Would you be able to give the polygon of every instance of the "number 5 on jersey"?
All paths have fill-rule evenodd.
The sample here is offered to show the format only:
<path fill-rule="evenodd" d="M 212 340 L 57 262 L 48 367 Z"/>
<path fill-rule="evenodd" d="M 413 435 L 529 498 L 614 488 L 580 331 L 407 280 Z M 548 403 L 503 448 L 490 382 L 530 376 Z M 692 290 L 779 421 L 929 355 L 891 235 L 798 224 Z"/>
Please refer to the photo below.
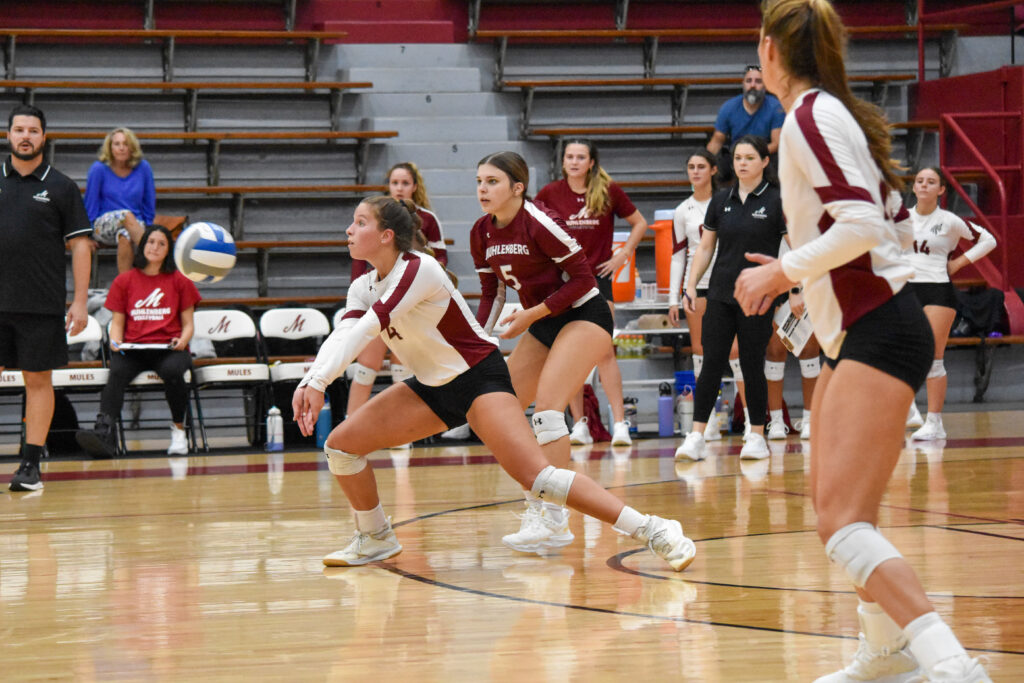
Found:
<path fill-rule="evenodd" d="M 521 289 L 521 284 L 514 274 L 512 274 L 512 265 L 510 264 L 500 265 L 500 269 L 502 277 L 507 282 L 517 291 Z"/>

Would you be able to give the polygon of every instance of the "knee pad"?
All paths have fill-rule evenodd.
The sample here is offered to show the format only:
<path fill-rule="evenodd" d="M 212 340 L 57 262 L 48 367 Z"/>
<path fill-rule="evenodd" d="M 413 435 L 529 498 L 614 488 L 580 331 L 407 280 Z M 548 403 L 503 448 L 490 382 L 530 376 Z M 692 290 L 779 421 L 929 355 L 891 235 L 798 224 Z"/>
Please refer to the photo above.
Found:
<path fill-rule="evenodd" d="M 858 522 L 847 525 L 835 532 L 826 543 L 826 552 L 829 560 L 842 567 L 856 586 L 863 588 L 872 572 L 881 564 L 888 560 L 902 557 L 898 550 L 882 535 L 876 527 L 866 522 Z"/>
<path fill-rule="evenodd" d="M 532 424 L 538 443 L 542 445 L 553 442 L 565 436 L 568 436 L 570 432 L 566 423 L 564 412 L 552 410 L 535 412 L 532 417 Z"/>
<path fill-rule="evenodd" d="M 946 377 L 946 372 L 943 359 L 933 360 L 931 368 L 927 375 L 927 379 Z"/>
<path fill-rule="evenodd" d="M 785 371 L 785 362 L 778 362 L 765 360 L 764 369 L 765 379 L 769 381 L 781 381 L 784 379 Z"/>
<path fill-rule="evenodd" d="M 371 386 L 374 382 L 377 375 L 376 371 L 366 366 L 359 363 L 352 363 L 348 368 L 346 372 L 347 377 L 354 383 L 366 386 Z"/>
<path fill-rule="evenodd" d="M 703 355 L 694 354 L 692 357 L 694 370 L 694 374 L 695 378 L 699 377 L 703 365 L 704 357 Z"/>
<path fill-rule="evenodd" d="M 556 468 L 549 465 L 538 474 L 531 487 L 531 495 L 543 501 L 560 506 L 564 506 L 571 486 L 577 473 L 570 470 Z"/>
<path fill-rule="evenodd" d="M 399 383 L 409 378 L 413 377 L 413 372 L 403 365 L 392 363 L 390 366 L 390 370 L 392 379 L 392 383 Z"/>
<path fill-rule="evenodd" d="M 363 470 L 367 465 L 367 461 L 366 457 L 352 454 L 325 446 L 324 451 L 328 462 L 329 470 L 333 475 L 348 476 L 357 474 Z"/>
<path fill-rule="evenodd" d="M 801 374 L 803 378 L 810 379 L 818 377 L 820 374 L 821 366 L 819 357 L 799 360 Z"/>
<path fill-rule="evenodd" d="M 739 382 L 743 381 L 743 375 L 740 361 L 738 358 L 729 360 L 729 365 L 732 371 L 733 375 L 735 381 Z"/>

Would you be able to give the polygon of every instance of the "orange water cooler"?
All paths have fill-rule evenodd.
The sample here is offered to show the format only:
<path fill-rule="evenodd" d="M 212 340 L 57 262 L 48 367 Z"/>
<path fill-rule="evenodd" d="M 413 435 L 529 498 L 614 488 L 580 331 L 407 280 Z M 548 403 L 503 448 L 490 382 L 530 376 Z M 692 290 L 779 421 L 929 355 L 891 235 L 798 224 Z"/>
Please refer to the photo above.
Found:
<path fill-rule="evenodd" d="M 670 209 L 655 210 L 654 221 L 650 226 L 655 232 L 655 247 L 656 283 L 659 294 L 668 292 L 670 288 L 670 271 L 673 248 L 673 224 L 674 210 Z"/>
<path fill-rule="evenodd" d="M 636 294 L 635 271 L 635 254 L 632 254 L 625 262 L 612 276 L 612 291 L 614 303 L 633 302 Z M 630 232 L 614 232 L 612 248 L 613 252 L 623 246 L 628 240 Z"/>

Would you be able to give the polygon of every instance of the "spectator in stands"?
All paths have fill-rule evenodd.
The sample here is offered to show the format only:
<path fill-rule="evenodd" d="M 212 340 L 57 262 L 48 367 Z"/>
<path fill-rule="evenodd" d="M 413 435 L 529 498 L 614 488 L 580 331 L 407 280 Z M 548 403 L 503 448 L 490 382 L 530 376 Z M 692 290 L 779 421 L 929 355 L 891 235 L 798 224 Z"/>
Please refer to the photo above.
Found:
<path fill-rule="evenodd" d="M 582 247 L 597 282 L 599 291 L 611 310 L 614 321 L 614 302 L 612 294 L 612 277 L 631 257 L 647 229 L 647 223 L 625 193 L 600 165 L 597 146 L 589 139 L 573 139 L 566 142 L 563 156 L 562 179 L 548 184 L 537 193 L 536 200 L 562 217 L 569 233 Z M 617 363 L 614 346 L 610 344 L 606 353 L 597 364 L 602 386 L 609 400 L 613 415 L 612 446 L 630 446 L 629 424 L 625 419 L 621 373 Z M 582 386 L 569 405 L 574 424 L 570 437 L 572 444 L 588 444 L 593 442 L 583 410 Z M 612 248 L 615 216 L 624 219 L 632 229 L 625 243 L 613 252 Z"/>
<path fill-rule="evenodd" d="M 423 248 L 413 245 L 417 250 L 432 255 L 444 267 L 447 263 L 447 253 L 441 225 L 437 215 L 430 210 L 431 206 L 422 175 L 414 162 L 401 162 L 391 167 L 386 175 L 389 196 L 399 201 L 408 200 L 414 202 L 421 224 L 418 233 L 426 238 Z M 351 415 L 369 399 L 376 376 L 381 368 L 388 349 L 380 338 L 370 342 L 350 368 L 350 384 L 345 415 Z M 402 382 L 412 375 L 393 353 L 390 367 L 392 383 Z M 353 258 L 351 282 L 355 280 L 370 268 L 368 261 Z M 412 444 L 402 444 L 402 448 L 407 448 Z"/>
<path fill-rule="evenodd" d="M 140 144 L 136 136 L 128 127 L 117 127 L 107 135 L 100 149 L 99 160 L 93 163 L 88 172 L 85 195 L 85 205 L 94 229 L 93 238 L 101 244 L 117 247 L 118 273 L 124 273 L 132 268 L 135 252 L 147 225 L 153 222 L 155 215 L 155 187 L 152 169 L 143 156 Z"/>
<path fill-rule="evenodd" d="M 676 452 L 676 456 L 697 460 L 705 458 L 705 440 L 703 433 L 716 400 L 734 336 L 738 344 L 750 427 L 740 454 L 741 458 L 763 459 L 771 455 L 763 436 L 766 413 L 765 353 L 772 331 L 772 309 L 755 316 L 745 316 L 733 294 L 733 284 L 742 270 L 754 266 L 745 256 L 752 253 L 776 256 L 787 229 L 781 206 L 780 190 L 769 168 L 770 159 L 765 140 L 759 136 L 747 135 L 737 140 L 733 148 L 733 165 L 738 184 L 717 191 L 709 203 L 704 221 L 704 228 L 686 287 L 686 307 L 694 313 L 698 285 L 717 247 L 715 266 L 709 285 L 706 310 L 703 318 L 702 337 L 705 359 L 703 368 L 695 390 L 693 428 Z"/>
<path fill-rule="evenodd" d="M 39 465 L 55 408 L 51 371 L 68 363 L 66 333 L 79 334 L 87 324 L 87 291 L 91 266 L 90 226 L 76 183 L 44 161 L 46 122 L 44 113 L 34 106 L 16 105 L 9 115 L 7 138 L 12 152 L 0 168 L 0 231 L 4 241 L 0 254 L 0 370 L 9 367 L 21 369 L 25 387 L 24 440 L 21 463 L 9 483 L 11 491 L 42 490 Z M 66 312 L 66 278 L 65 247 L 72 252 L 73 300 Z"/>
<path fill-rule="evenodd" d="M 163 226 L 150 226 L 145 231 L 136 252 L 132 269 L 117 276 L 111 285 L 105 306 L 114 315 L 109 329 L 109 344 L 111 352 L 109 379 L 101 394 L 100 407 L 93 430 L 81 430 L 75 435 L 79 445 L 93 457 L 110 458 L 117 452 L 117 434 L 116 421 L 121 411 L 126 387 L 137 375 L 147 370 L 154 370 L 162 380 L 172 419 L 169 455 L 186 455 L 188 451 L 184 422 L 188 398 L 188 388 L 183 374 L 192 367 L 188 346 L 193 334 L 193 313 L 200 296 L 194 283 L 176 269 L 173 258 L 173 236 Z"/>
<path fill-rule="evenodd" d="M 780 133 L 785 114 L 777 98 L 767 92 L 759 65 L 748 65 L 745 70 L 743 82 L 743 92 L 725 102 L 720 109 L 715 122 L 715 130 L 706 148 L 713 154 L 719 156 L 724 148 L 726 155 L 720 158 L 718 165 L 722 179 L 727 181 L 732 179 L 732 160 L 727 155 L 731 142 L 745 135 L 758 135 L 768 142 L 768 153 L 774 158 L 778 149 Z"/>
<path fill-rule="evenodd" d="M 963 268 L 983 258 L 997 246 L 995 238 L 984 228 L 969 222 L 938 206 L 938 200 L 946 191 L 946 179 L 938 167 L 928 167 L 919 171 L 915 177 L 913 190 L 918 203 L 910 210 L 914 240 L 912 247 L 905 252 L 915 274 L 909 285 L 923 306 L 934 336 L 934 359 L 926 380 L 927 402 L 927 416 L 923 423 L 916 405 L 912 403 L 908 420 L 922 425 L 910 437 L 915 440 L 934 440 L 946 438 L 941 415 L 946 395 L 947 381 L 944 365 L 944 353 L 949 334 L 956 315 L 957 298 L 950 277 Z M 955 258 L 950 257 L 961 240 L 972 243 L 971 249 Z"/>

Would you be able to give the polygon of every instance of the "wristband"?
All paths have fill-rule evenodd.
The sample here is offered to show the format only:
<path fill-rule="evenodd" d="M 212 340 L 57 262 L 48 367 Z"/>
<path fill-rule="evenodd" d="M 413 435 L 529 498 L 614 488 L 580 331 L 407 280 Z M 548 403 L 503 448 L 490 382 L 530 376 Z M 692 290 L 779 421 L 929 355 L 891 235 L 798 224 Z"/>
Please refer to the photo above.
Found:
<path fill-rule="evenodd" d="M 790 294 L 794 295 L 798 295 L 802 294 L 802 288 L 798 286 L 790 289 Z"/>

